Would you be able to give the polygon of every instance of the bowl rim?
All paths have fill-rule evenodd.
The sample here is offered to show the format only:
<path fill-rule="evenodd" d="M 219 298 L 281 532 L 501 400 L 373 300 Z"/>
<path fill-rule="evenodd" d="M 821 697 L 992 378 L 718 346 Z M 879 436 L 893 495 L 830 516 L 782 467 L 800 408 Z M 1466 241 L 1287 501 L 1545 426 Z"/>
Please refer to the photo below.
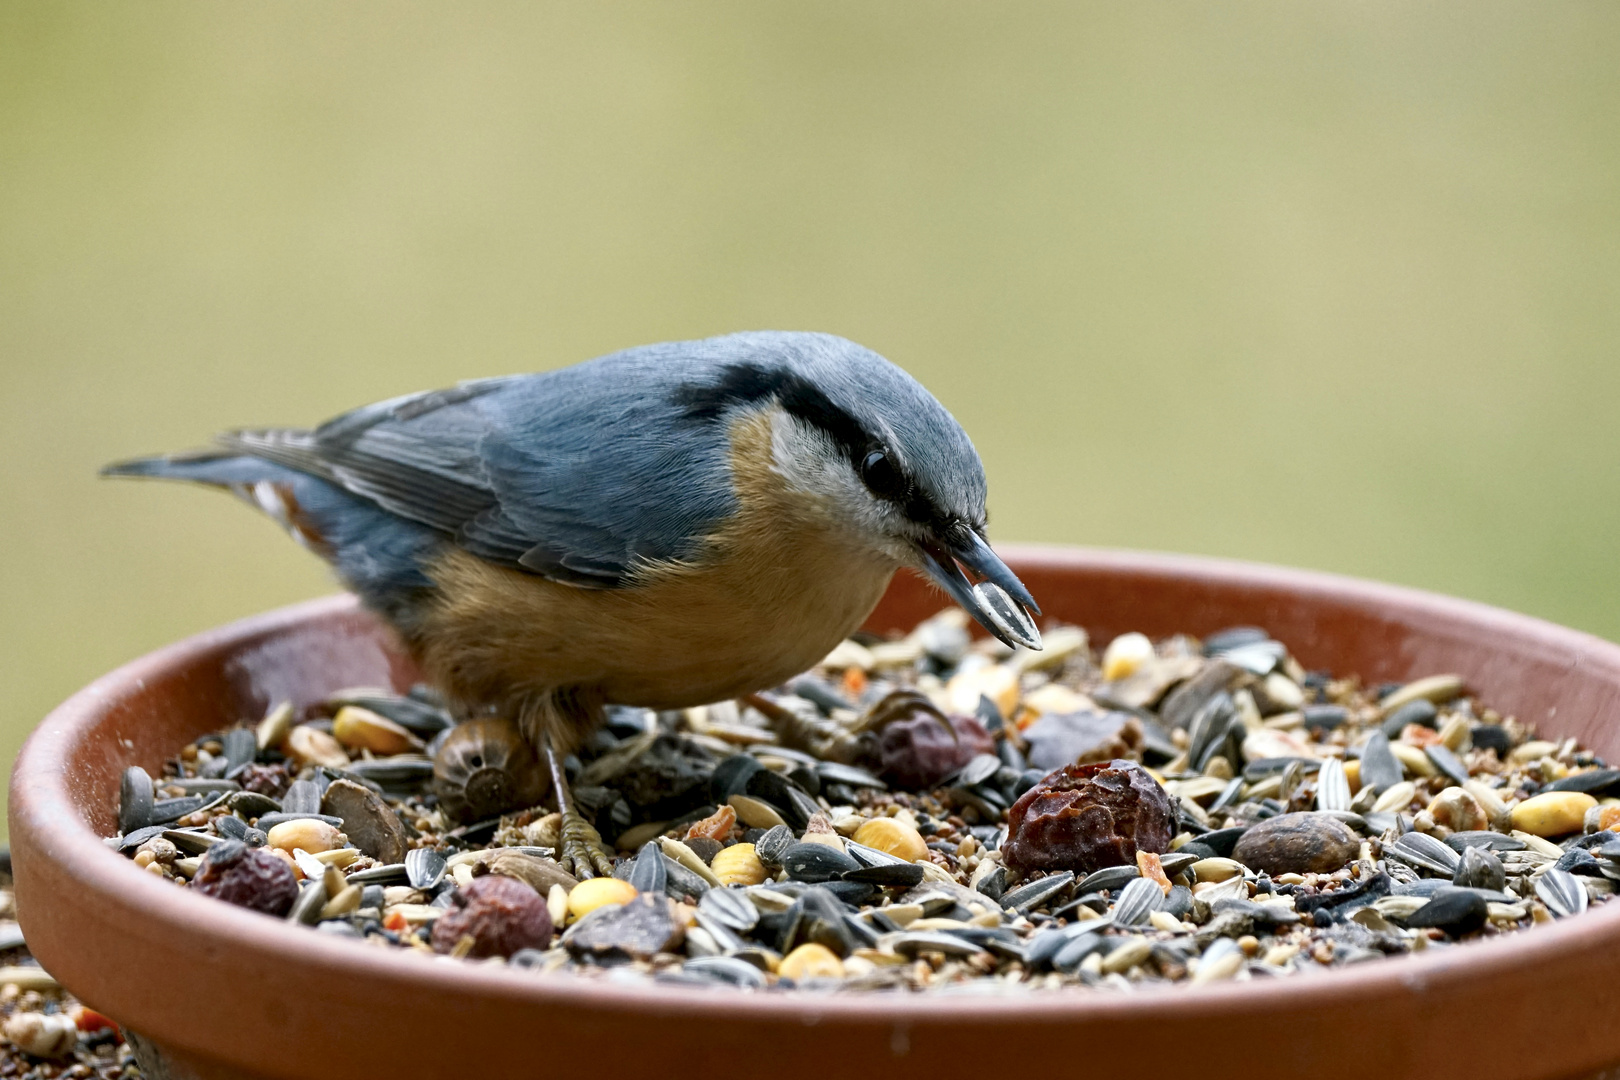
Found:
<path fill-rule="evenodd" d="M 320 934 L 196 895 L 148 875 L 108 847 L 78 813 L 66 769 L 72 748 L 104 713 L 133 696 L 157 675 L 235 652 L 300 625 L 353 618 L 359 610 L 355 597 L 340 594 L 287 606 L 212 629 L 137 658 L 89 684 L 51 712 L 31 735 L 14 763 L 9 813 L 12 833 L 59 865 L 66 877 L 94 896 L 120 897 L 144 909 L 156 932 L 207 936 L 223 950 L 262 955 L 341 979 L 385 979 L 427 995 L 463 995 L 622 1014 L 657 1014 L 668 1017 L 894 1025 L 1017 1021 L 1022 1025 L 1170 1016 L 1183 1020 L 1336 1005 L 1395 989 L 1412 993 L 1498 978 L 1601 948 L 1620 949 L 1620 902 L 1523 933 L 1302 976 L 1160 988 L 1140 993 L 1098 993 L 1082 989 L 1005 993 L 824 993 L 812 989 L 749 993 L 531 972 L 475 963 L 452 963 Z M 1046 545 L 1005 545 L 1004 556 L 1018 569 L 1105 571 L 1284 589 L 1303 598 L 1324 597 L 1508 631 L 1525 646 L 1539 646 L 1620 671 L 1620 646 L 1570 628 L 1467 600 L 1333 574 L 1214 558 Z M 102 993 L 103 1007 L 117 1007 Z"/>

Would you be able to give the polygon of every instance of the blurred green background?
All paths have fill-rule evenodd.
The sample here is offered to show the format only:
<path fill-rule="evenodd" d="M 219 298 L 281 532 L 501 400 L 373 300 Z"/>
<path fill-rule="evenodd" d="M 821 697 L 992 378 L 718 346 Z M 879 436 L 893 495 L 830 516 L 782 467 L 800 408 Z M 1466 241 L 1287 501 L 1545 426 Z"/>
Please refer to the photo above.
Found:
<path fill-rule="evenodd" d="M 1620 638 L 1620 187 L 1620 5 L 1602 3 L 1053 4 L 729 3 L 125 5 L 11 2 L 0 7 L 0 747 L 6 761 L 49 706 L 109 667 L 200 629 L 333 588 L 322 567 L 245 508 L 205 490 L 96 481 L 103 461 L 200 443 L 222 426 L 314 422 L 351 405 L 473 376 L 558 366 L 632 344 L 760 327 L 834 330 L 886 353 L 935 391 L 977 440 L 991 480 L 992 536 L 1209 553 L 1341 571 L 1469 596 Z"/>

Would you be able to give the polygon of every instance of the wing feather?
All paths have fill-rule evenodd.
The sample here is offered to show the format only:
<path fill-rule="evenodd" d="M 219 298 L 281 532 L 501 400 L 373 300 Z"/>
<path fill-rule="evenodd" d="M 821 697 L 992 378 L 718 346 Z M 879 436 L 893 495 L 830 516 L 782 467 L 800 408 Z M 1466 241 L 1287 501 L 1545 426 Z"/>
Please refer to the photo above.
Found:
<path fill-rule="evenodd" d="M 364 406 L 311 430 L 277 429 L 233 432 L 219 438 L 223 445 L 321 478 L 395 515 L 432 528 L 457 545 L 495 563 L 584 587 L 607 588 L 623 584 L 639 563 L 686 557 L 733 507 L 724 436 L 680 421 L 678 387 L 712 369 L 711 362 L 654 346 L 552 372 L 484 380 Z"/>

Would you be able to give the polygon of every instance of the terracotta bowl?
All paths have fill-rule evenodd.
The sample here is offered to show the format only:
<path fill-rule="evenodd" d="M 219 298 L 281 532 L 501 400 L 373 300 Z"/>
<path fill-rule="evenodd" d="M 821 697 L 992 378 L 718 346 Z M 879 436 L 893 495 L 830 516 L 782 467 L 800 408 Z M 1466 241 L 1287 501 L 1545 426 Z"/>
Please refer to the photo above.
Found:
<path fill-rule="evenodd" d="M 133 763 L 154 771 L 185 742 L 230 720 L 258 717 L 272 700 L 310 701 L 347 684 L 407 684 L 412 674 L 374 622 L 344 597 L 272 612 L 183 642 L 123 667 L 80 692 L 41 723 L 16 762 L 9 810 L 19 916 L 32 951 L 71 991 L 157 1045 L 171 1077 L 530 1077 L 599 1069 L 613 1076 L 721 1075 L 757 1070 L 770 1077 L 1001 1075 L 1140 1075 L 1178 1062 L 1207 1078 L 1263 1075 L 1460 1077 L 1515 1080 L 1588 1074 L 1620 1059 L 1620 904 L 1512 937 L 1314 975 L 1138 993 L 1069 992 L 990 996 L 760 994 L 622 985 L 432 959 L 331 938 L 193 895 L 149 876 L 101 843 L 114 826 L 119 771 Z M 1124 631 L 1205 633 L 1237 623 L 1265 626 L 1309 666 L 1383 682 L 1455 670 L 1489 703 L 1620 760 L 1620 647 L 1526 617 L 1424 593 L 1316 574 L 1200 559 L 1023 547 L 1007 554 L 1052 617 L 1084 624 L 1098 641 Z M 902 575 L 871 620 L 875 629 L 905 628 L 942 604 L 939 595 Z"/>

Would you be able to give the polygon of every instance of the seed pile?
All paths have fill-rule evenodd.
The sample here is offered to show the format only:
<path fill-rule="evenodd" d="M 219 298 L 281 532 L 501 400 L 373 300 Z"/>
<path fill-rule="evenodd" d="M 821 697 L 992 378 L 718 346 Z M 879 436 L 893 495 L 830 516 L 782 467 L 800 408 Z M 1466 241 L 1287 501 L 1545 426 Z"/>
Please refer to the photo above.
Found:
<path fill-rule="evenodd" d="M 13 897 L 9 876 L 9 853 L 0 847 L 0 961 L 0 1077 L 41 1080 L 139 1080 L 142 1076 L 133 1051 L 112 1021 L 75 1001 L 51 976 L 32 961 L 14 917 Z"/>
<path fill-rule="evenodd" d="M 137 767 L 124 774 L 115 847 L 148 872 L 219 899 L 330 934 L 537 971 L 757 990 L 793 988 L 1002 991 L 1069 986 L 1118 987 L 1283 976 L 1515 932 L 1606 902 L 1620 884 L 1620 773 L 1569 740 L 1550 741 L 1472 698 L 1451 674 L 1380 688 L 1301 669 L 1283 644 L 1252 627 L 1158 641 L 1127 633 L 1096 652 L 1080 628 L 1051 627 L 1039 654 L 970 639 L 963 614 L 952 609 L 896 640 L 847 640 L 820 667 L 773 692 L 677 713 L 618 708 L 567 764 L 579 808 L 619 850 L 613 877 L 578 881 L 554 861 L 561 821 L 543 805 L 548 780 L 511 724 L 487 717 L 456 725 L 430 692 L 348 691 L 300 713 L 283 704 L 257 723 L 197 740 L 153 778 Z"/>

